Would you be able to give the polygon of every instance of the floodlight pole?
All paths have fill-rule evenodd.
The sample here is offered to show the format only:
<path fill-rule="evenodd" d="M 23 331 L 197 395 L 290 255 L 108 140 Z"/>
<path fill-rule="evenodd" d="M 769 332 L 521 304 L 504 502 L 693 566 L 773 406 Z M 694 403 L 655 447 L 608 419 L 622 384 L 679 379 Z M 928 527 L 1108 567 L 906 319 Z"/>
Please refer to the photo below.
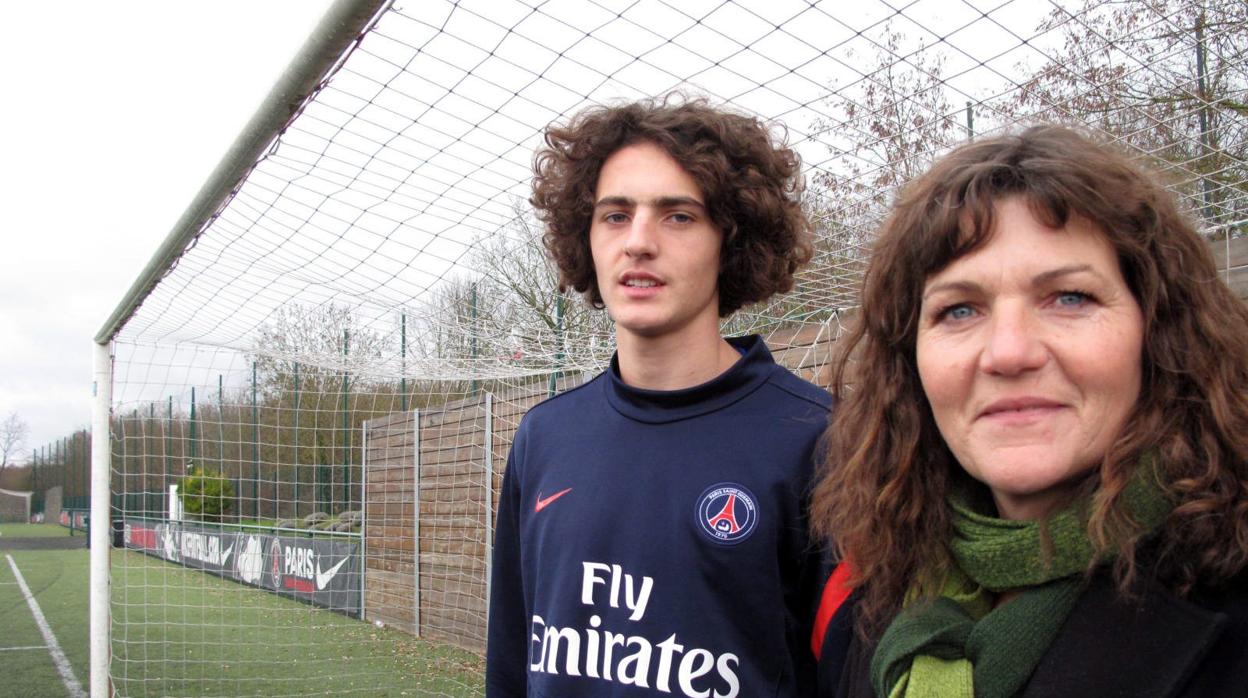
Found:
<path fill-rule="evenodd" d="M 90 643 L 90 694 L 92 698 L 104 698 L 110 694 L 108 664 L 110 655 L 109 618 L 109 576 L 111 520 L 110 511 L 110 422 L 112 379 L 112 355 L 110 342 L 94 345 L 93 398 L 91 452 L 91 496 L 90 557 L 90 602 L 89 621 Z"/>

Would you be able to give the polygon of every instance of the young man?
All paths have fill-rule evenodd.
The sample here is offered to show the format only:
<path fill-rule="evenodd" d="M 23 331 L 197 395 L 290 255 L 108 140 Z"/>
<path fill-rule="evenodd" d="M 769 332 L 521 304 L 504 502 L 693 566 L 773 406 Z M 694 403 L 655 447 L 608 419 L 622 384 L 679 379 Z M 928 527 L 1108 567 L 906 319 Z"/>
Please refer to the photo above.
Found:
<path fill-rule="evenodd" d="M 791 289 L 794 272 L 811 257 L 810 225 L 801 210 L 799 160 L 754 119 L 712 108 L 703 101 L 665 101 L 586 109 L 564 127 L 551 127 L 535 160 L 533 204 L 546 226 L 544 240 L 560 271 L 562 282 L 608 310 L 616 325 L 617 352 L 608 370 L 588 383 L 538 405 L 524 417 L 512 445 L 499 506 L 495 540 L 487 661 L 487 693 L 490 698 L 667 695 L 697 697 L 813 695 L 814 666 L 810 643 L 819 561 L 806 533 L 805 506 L 816 441 L 826 425 L 830 396 L 775 364 L 760 337 L 720 338 L 719 321 L 742 306 Z"/>

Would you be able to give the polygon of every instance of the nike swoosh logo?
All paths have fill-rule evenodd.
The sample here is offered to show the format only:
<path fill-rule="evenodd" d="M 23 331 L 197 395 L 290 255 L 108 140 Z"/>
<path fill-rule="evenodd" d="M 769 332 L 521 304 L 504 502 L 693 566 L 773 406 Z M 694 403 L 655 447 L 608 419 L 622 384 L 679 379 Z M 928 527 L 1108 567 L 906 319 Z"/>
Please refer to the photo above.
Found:
<path fill-rule="evenodd" d="M 220 561 L 220 566 L 225 566 L 232 552 L 234 546 L 232 543 L 225 551 L 222 555 Z"/>
<path fill-rule="evenodd" d="M 535 506 L 535 513 L 539 512 L 547 506 L 556 500 L 572 490 L 573 489 L 569 487 L 546 498 L 541 498 L 540 491 Z"/>
<path fill-rule="evenodd" d="M 350 557 L 345 557 L 336 564 L 323 572 L 321 571 L 319 563 L 319 559 L 317 560 L 316 577 L 316 582 L 318 590 L 323 590 L 337 573 L 342 566 Z"/>

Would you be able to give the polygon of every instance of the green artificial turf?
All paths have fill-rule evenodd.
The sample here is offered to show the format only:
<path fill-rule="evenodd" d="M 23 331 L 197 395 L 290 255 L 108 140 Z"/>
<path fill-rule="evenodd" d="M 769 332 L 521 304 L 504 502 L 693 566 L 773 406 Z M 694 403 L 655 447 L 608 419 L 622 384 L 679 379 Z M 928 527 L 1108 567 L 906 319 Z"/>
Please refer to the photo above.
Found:
<path fill-rule="evenodd" d="M 424 642 L 402 632 L 373 625 L 303 603 L 175 565 L 131 551 L 113 551 L 113 680 L 121 695 L 290 696 L 339 693 L 382 696 L 483 696 L 483 663 L 476 654 Z"/>
<path fill-rule="evenodd" d="M 89 656 L 88 621 L 88 550 L 62 550 L 40 551 L 10 550 L 0 552 L 0 633 L 0 662 L 6 695 L 38 697 L 47 696 L 65 697 L 67 692 L 28 605 L 18 585 L 8 559 L 12 558 L 35 599 L 67 660 L 75 677 L 85 691 L 88 684 Z M 10 649 L 35 646 L 37 649 Z"/>
<path fill-rule="evenodd" d="M 112 550 L 112 681 L 117 696 L 294 696 L 340 694 L 376 696 L 483 696 L 483 660 L 473 653 L 430 643 L 393 629 L 381 627 L 130 551 Z M 45 644 L 4 556 L 11 555 L 31 589 L 83 689 L 89 682 L 88 595 L 88 551 L 0 551 L 0 648 L 38 646 Z M 66 696 L 66 691 L 47 649 L 0 651 L 3 684 L 0 694 L 22 696 Z"/>
<path fill-rule="evenodd" d="M 0 528 L 0 537 L 68 537 L 71 532 L 69 528 L 50 523 L 36 524 L 10 523 L 1 523 Z M 83 535 L 83 531 L 76 531 L 75 535 Z"/>

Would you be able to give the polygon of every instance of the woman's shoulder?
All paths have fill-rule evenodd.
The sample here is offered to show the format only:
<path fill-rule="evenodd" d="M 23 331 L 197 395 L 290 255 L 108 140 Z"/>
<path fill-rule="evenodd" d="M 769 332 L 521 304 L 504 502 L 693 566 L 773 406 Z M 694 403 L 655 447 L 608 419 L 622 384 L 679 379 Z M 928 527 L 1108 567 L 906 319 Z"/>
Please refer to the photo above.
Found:
<path fill-rule="evenodd" d="M 1225 582 L 1214 584 L 1200 584 L 1190 595 L 1193 602 L 1208 608 L 1226 607 L 1233 610 L 1248 603 L 1248 569 L 1244 569 Z"/>
<path fill-rule="evenodd" d="M 1123 594 L 1109 573 L 1094 575 L 1034 674 L 1023 696 L 1067 695 L 1071 696 L 1155 694 L 1181 696 L 1227 696 L 1226 685 L 1248 686 L 1248 579 L 1238 578 L 1227 584 L 1202 588 L 1181 596 L 1145 573 L 1139 577 L 1130 594 Z"/>
<path fill-rule="evenodd" d="M 1193 674 L 1182 695 L 1201 696 L 1229 695 L 1227 686 L 1237 686 L 1240 691 L 1248 682 L 1248 573 L 1242 572 L 1227 582 L 1211 587 L 1198 588 L 1188 595 L 1188 602 L 1211 614 L 1217 627 L 1216 634 L 1208 645 L 1206 654 Z"/>

